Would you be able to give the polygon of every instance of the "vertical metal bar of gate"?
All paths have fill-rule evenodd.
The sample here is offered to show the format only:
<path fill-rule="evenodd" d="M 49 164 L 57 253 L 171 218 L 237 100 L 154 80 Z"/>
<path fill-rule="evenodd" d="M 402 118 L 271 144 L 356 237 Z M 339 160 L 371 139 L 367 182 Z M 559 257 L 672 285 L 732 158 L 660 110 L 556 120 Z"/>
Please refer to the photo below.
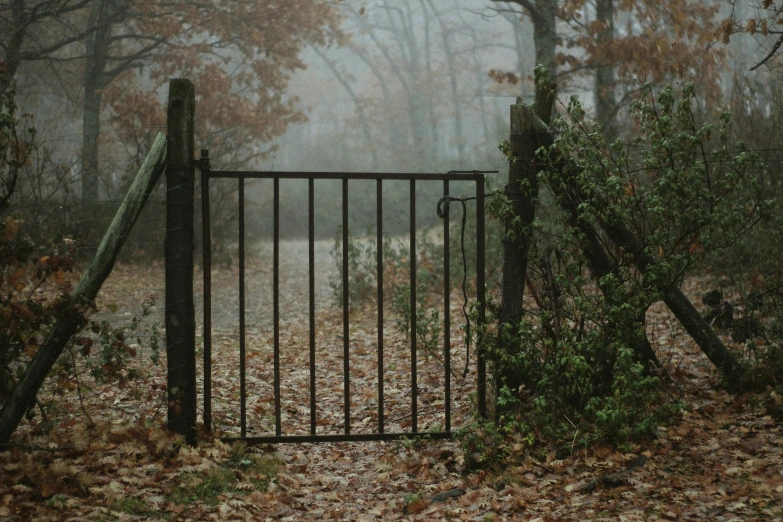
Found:
<path fill-rule="evenodd" d="M 384 433 L 384 379 L 383 328 L 384 283 L 383 262 L 383 227 L 382 180 L 378 179 L 376 183 L 376 231 L 377 277 L 377 303 L 378 367 L 378 427 L 379 433 Z"/>
<path fill-rule="evenodd" d="M 342 198 L 343 254 L 342 264 L 343 296 L 343 356 L 344 390 L 344 430 L 345 434 L 349 434 L 351 429 L 350 422 L 350 386 L 349 335 L 349 257 L 348 202 L 348 178 L 342 179 Z"/>
<path fill-rule="evenodd" d="M 238 218 L 239 232 L 238 251 L 239 289 L 239 347 L 240 369 L 240 429 L 242 438 L 246 436 L 246 344 L 245 329 L 246 331 L 245 316 L 245 200 L 244 179 L 240 178 L 238 181 L 238 210 L 239 214 Z"/>
<path fill-rule="evenodd" d="M 211 432 L 211 398 L 212 394 L 211 379 L 211 243 L 209 192 L 209 158 L 207 150 L 202 150 L 200 166 L 201 175 L 202 221 L 203 295 L 203 313 L 204 317 L 203 334 L 204 378 L 203 382 L 204 392 L 204 402 L 203 419 L 206 432 Z"/>
<path fill-rule="evenodd" d="M 412 432 L 418 432 L 417 421 L 418 414 L 417 409 L 417 341 L 416 337 L 417 331 L 417 311 L 416 307 L 417 303 L 416 256 L 416 186 L 415 179 L 410 180 L 410 248 L 410 302 L 411 356 L 411 400 Z"/>
<path fill-rule="evenodd" d="M 309 313 L 310 331 L 309 346 L 310 352 L 309 356 L 310 360 L 310 430 L 311 435 L 316 435 L 316 408 L 315 404 L 316 394 L 316 386 L 315 343 L 315 274 L 314 231 L 314 179 L 308 179 L 308 226 L 309 256 Z"/>
<path fill-rule="evenodd" d="M 275 431 L 277 436 L 281 436 L 281 414 L 280 367 L 279 302 L 279 244 L 280 240 L 279 233 L 280 226 L 279 197 L 279 187 L 280 177 L 274 177 L 274 181 L 273 196 L 274 200 L 273 237 L 273 320 L 274 354 L 274 385 L 275 407 Z"/>
<path fill-rule="evenodd" d="M 480 326 L 484 324 L 485 320 L 485 240 L 485 203 L 484 182 L 483 177 L 476 180 L 476 195 L 477 251 L 477 298 L 479 307 L 478 332 L 482 332 Z M 476 349 L 477 359 L 477 383 L 478 407 L 480 416 L 486 418 L 486 363 L 481 334 L 479 333 L 477 337 Z"/>
<path fill-rule="evenodd" d="M 444 352 L 445 382 L 444 386 L 445 402 L 445 431 L 449 432 L 451 429 L 451 384 L 450 379 L 451 375 L 450 320 L 450 248 L 450 203 L 448 199 L 445 205 L 444 218 L 443 240 L 444 244 L 444 263 L 443 267 L 444 273 Z M 449 197 L 449 180 L 443 180 L 443 191 L 444 197 Z"/>

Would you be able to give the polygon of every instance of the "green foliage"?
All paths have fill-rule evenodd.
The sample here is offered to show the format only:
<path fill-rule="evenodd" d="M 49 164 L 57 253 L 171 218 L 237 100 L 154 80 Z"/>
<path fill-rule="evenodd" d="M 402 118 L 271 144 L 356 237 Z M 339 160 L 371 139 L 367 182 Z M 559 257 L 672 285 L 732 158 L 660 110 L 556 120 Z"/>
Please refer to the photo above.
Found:
<path fill-rule="evenodd" d="M 347 245 L 348 255 L 348 279 L 349 305 L 353 307 L 371 300 L 377 295 L 377 251 L 376 242 L 368 229 L 367 238 L 358 238 L 354 236 L 349 236 Z M 340 226 L 330 253 L 335 262 L 339 277 L 335 279 L 330 279 L 330 285 L 336 306 L 343 307 L 343 262 L 342 227 Z M 396 250 L 392 248 L 390 240 L 384 240 L 384 258 L 388 255 L 396 259 Z"/>
<path fill-rule="evenodd" d="M 497 422 L 479 418 L 463 428 L 456 435 L 464 461 L 465 470 L 486 469 L 500 464 L 508 457 L 514 453 L 518 453 L 532 446 L 536 441 L 536 437 L 532 430 L 522 419 L 520 415 L 508 415 L 503 417 Z M 500 391 L 498 401 L 513 400 L 507 387 Z"/>
<path fill-rule="evenodd" d="M 571 280 L 567 274 L 578 274 L 583 267 L 573 257 L 569 264 L 561 263 L 559 276 L 552 279 L 544 277 L 533 268 L 530 289 L 538 309 L 527 314 L 516 330 L 506 327 L 488 339 L 485 349 L 490 360 L 494 361 L 496 375 L 510 374 L 520 378 L 511 389 L 506 383 L 496 383 L 500 388 L 497 400 L 498 410 L 506 415 L 500 419 L 501 430 L 517 417 L 540 437 L 571 445 L 577 443 L 585 445 L 600 441 L 618 444 L 652 434 L 659 420 L 673 414 L 678 406 L 664 401 L 659 377 L 646 371 L 631 348 L 641 335 L 637 309 L 632 300 L 618 300 L 614 306 L 585 278 L 575 275 Z"/>
<path fill-rule="evenodd" d="M 231 470 L 221 467 L 214 467 L 202 472 L 188 474 L 182 478 L 182 485 L 176 487 L 170 497 L 170 501 L 180 504 L 190 504 L 196 501 L 202 502 L 208 505 L 217 505 L 219 495 L 233 490 L 232 486 L 236 482 L 236 478 Z"/>
<path fill-rule="evenodd" d="M 416 332 L 417 344 L 427 357 L 431 354 L 437 354 L 438 343 L 441 331 L 439 310 L 432 309 L 428 303 L 431 291 L 425 283 L 421 283 L 417 285 L 416 302 Z M 397 287 L 392 293 L 392 308 L 395 313 L 395 324 L 400 332 L 410 335 L 411 304 L 410 283 Z"/>
<path fill-rule="evenodd" d="M 637 352 L 645 340 L 643 320 L 646 311 L 671 285 L 677 286 L 706 254 L 729 248 L 771 208 L 758 187 L 764 164 L 741 143 L 731 143 L 730 116 L 723 114 L 716 123 L 697 123 L 695 89 L 688 84 L 680 94 L 666 86 L 656 97 L 648 87 L 632 108 L 638 128 L 637 138 L 607 144 L 597 127 L 586 120 L 586 113 L 574 96 L 569 103 L 567 118 L 554 119 L 557 136 L 552 148 L 538 150 L 539 182 L 550 189 L 549 195 L 564 209 L 575 208 L 575 215 L 551 211 L 534 224 L 537 234 L 529 250 L 527 291 L 534 303 L 518 325 L 485 329 L 483 347 L 498 379 L 499 434 L 506 426 L 521 422 L 541 439 L 554 440 L 573 451 L 576 446 L 602 442 L 620 444 L 650 435 L 660 421 L 671 418 L 683 405 L 667 399 L 659 375 L 643 365 Z M 610 273 L 597 281 L 590 278 L 586 229 L 596 236 L 612 262 Z M 641 250 L 633 254 L 653 261 L 640 270 L 632 253 L 617 246 L 617 238 L 605 232 L 619 225 L 629 228 Z M 506 240 L 522 237 L 507 201 L 501 195 L 487 206 L 509 225 Z"/>
<path fill-rule="evenodd" d="M 783 308 L 783 174 L 779 132 L 783 110 L 783 91 L 780 74 L 776 73 L 767 78 L 757 77 L 735 78 L 730 104 L 732 112 L 731 135 L 746 142 L 748 149 L 759 157 L 764 167 L 758 171 L 758 188 L 765 205 L 758 224 L 741 235 L 731 247 L 708 255 L 704 261 L 705 269 L 712 275 L 711 283 L 716 291 L 720 289 L 720 298 L 713 307 L 705 306 L 705 315 L 712 320 L 713 326 L 733 341 L 742 352 L 746 365 L 750 368 L 745 385 L 765 394 L 764 404 L 772 415 L 781 418 L 783 390 L 783 319 L 781 315 Z"/>
<path fill-rule="evenodd" d="M 744 142 L 731 142 L 731 116 L 726 112 L 716 122 L 700 124 L 694 112 L 695 90 L 694 85 L 686 85 L 680 94 L 668 85 L 655 97 L 648 86 L 643 89 L 642 98 L 631 106 L 638 128 L 638 137 L 627 141 L 618 140 L 610 144 L 604 141 L 599 130 L 586 123 L 584 111 L 576 98 L 572 98 L 568 106 L 570 123 L 560 117 L 553 124 L 561 131 L 551 151 L 540 151 L 548 166 L 541 174 L 541 181 L 550 186 L 575 187 L 583 199 L 577 218 L 585 223 L 606 225 L 624 223 L 633 231 L 645 254 L 660 261 L 656 270 L 646 275 L 645 284 L 663 288 L 670 284 L 679 284 L 696 259 L 730 246 L 761 218 L 769 207 L 769 202 L 761 198 L 759 183 L 765 167 L 757 155 L 747 150 Z"/>
<path fill-rule="evenodd" d="M 169 495 L 170 501 L 179 504 L 190 504 L 195 501 L 199 501 L 209 505 L 217 505 L 220 501 L 219 497 L 226 493 L 244 495 L 248 491 L 237 489 L 237 483 L 243 480 L 254 485 L 257 490 L 265 491 L 279 469 L 279 459 L 273 455 L 250 453 L 245 443 L 238 443 L 232 446 L 230 458 L 217 466 L 209 468 L 203 472 L 185 474 L 182 478 L 181 484 L 172 489 Z"/>
<path fill-rule="evenodd" d="M 144 515 L 150 512 L 150 506 L 140 498 L 136 497 L 126 497 L 116 501 L 111 505 L 111 509 L 115 511 L 119 511 L 133 515 Z"/>

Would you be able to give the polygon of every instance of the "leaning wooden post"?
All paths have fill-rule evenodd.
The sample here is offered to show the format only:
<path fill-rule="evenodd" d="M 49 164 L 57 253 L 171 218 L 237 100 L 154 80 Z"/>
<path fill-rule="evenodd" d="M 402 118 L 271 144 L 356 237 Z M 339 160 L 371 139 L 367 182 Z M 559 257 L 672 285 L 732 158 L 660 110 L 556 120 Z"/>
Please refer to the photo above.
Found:
<path fill-rule="evenodd" d="M 166 137 L 159 133 L 106 233 L 103 238 L 93 259 L 82 275 L 75 289 L 58 314 L 55 323 L 47 333 L 26 371 L 7 399 L 0 414 L 0 445 L 7 443 L 57 360 L 72 337 L 84 326 L 82 310 L 92 305 L 105 279 L 109 276 L 119 253 L 162 173 L 166 155 Z"/>
<path fill-rule="evenodd" d="M 532 225 L 534 220 L 538 189 L 536 177 L 535 156 L 536 142 L 533 133 L 532 120 L 533 112 L 531 108 L 525 105 L 520 96 L 510 110 L 509 174 L 506 195 L 511 207 L 506 213 L 505 224 L 501 320 L 504 349 L 515 349 L 512 338 L 516 336 L 516 329 L 522 318 L 524 289 L 528 256 L 532 237 Z M 519 376 L 500 368 L 499 385 L 506 385 L 513 390 L 519 386 Z"/>
<path fill-rule="evenodd" d="M 196 387 L 195 320 L 193 289 L 194 210 L 194 135 L 195 97 L 193 83 L 186 79 L 171 79 L 167 111 L 168 143 L 168 163 L 166 171 L 167 193 L 165 251 L 165 283 L 166 299 L 165 316 L 167 351 L 168 385 L 168 429 L 184 436 L 188 444 L 196 445 Z"/>

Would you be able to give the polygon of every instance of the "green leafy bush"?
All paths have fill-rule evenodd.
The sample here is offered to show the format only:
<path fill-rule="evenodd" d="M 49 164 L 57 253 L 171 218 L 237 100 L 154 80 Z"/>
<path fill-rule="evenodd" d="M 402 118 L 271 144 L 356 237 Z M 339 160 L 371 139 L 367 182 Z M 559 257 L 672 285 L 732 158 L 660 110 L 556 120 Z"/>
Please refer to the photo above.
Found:
<path fill-rule="evenodd" d="M 640 100 L 632 105 L 638 138 L 605 142 L 597 125 L 590 123 L 576 96 L 569 101 L 567 115 L 552 122 L 557 134 L 553 147 L 538 150 L 539 183 L 551 191 L 541 194 L 567 211 L 548 210 L 533 226 L 538 233 L 530 247 L 527 289 L 534 303 L 518 325 L 486 330 L 484 348 L 497 376 L 512 376 L 511 380 L 497 382 L 500 424 L 521 421 L 541 437 L 557 441 L 568 447 L 602 441 L 618 444 L 651 434 L 660 420 L 670 418 L 682 405 L 664 395 L 664 384 L 655 368 L 646 368 L 636 351 L 645 338 L 644 315 L 669 287 L 679 285 L 705 255 L 732 246 L 767 213 L 770 207 L 758 187 L 764 164 L 740 142 L 731 142 L 730 115 L 721 115 L 716 123 L 697 123 L 695 89 L 689 84 L 679 93 L 667 86 L 656 95 L 645 86 Z M 595 236 L 611 261 L 611 272 L 596 281 L 589 272 L 586 230 Z M 607 230 L 619 224 L 628 228 L 645 256 L 655 261 L 641 269 L 630 252 L 618 246 Z M 503 217 L 508 208 L 502 199 L 489 207 Z"/>

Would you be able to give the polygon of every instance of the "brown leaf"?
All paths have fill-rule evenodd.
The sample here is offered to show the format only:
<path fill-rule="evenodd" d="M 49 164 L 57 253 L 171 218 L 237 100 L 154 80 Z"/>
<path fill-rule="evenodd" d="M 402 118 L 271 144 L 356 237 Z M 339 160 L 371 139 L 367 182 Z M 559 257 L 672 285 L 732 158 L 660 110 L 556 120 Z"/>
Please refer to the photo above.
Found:
<path fill-rule="evenodd" d="M 9 216 L 6 219 L 2 237 L 2 242 L 9 242 L 13 240 L 16 236 L 19 229 L 19 225 L 20 221 L 14 219 Z"/>

